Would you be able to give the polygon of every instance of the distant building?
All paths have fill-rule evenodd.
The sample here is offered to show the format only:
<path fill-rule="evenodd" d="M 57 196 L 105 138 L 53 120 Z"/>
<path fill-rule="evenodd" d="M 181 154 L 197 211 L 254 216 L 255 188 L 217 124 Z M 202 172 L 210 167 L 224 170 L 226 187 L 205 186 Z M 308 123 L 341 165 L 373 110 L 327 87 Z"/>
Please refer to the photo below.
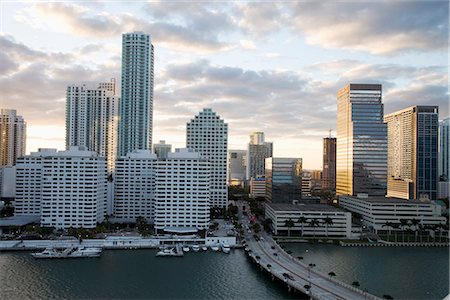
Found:
<path fill-rule="evenodd" d="M 152 145 L 153 121 L 153 100 L 154 78 L 154 48 L 151 42 L 150 35 L 142 32 L 131 32 L 122 35 L 122 57 L 121 98 L 119 111 L 120 115 L 119 126 L 118 156 L 124 156 L 136 149 L 146 150 L 150 150 Z"/>
<path fill-rule="evenodd" d="M 16 110 L 10 109 L 1 109 L 0 112 L 0 166 L 11 166 L 15 165 L 17 158 L 25 155 L 26 149 L 26 123 L 22 116 L 17 115 Z"/>
<path fill-rule="evenodd" d="M 383 120 L 382 88 L 380 84 L 349 84 L 338 92 L 336 164 L 336 195 L 356 195 L 361 192 L 376 196 L 384 196 L 386 192 L 387 166 L 387 127 Z"/>
<path fill-rule="evenodd" d="M 302 182 L 301 176 L 302 172 L 302 158 L 275 158 L 271 157 L 266 159 L 265 165 L 266 177 L 266 201 L 274 203 L 293 203 L 293 200 L 301 200 Z"/>
<path fill-rule="evenodd" d="M 73 146 L 84 146 L 90 151 L 94 151 L 106 158 L 109 172 L 113 172 L 117 149 L 117 141 L 118 111 L 120 98 L 115 95 L 115 78 L 111 82 L 99 83 L 92 83 L 72 84 L 67 87 L 66 98 L 66 150 Z"/>
<path fill-rule="evenodd" d="M 311 196 L 311 193 L 313 186 L 312 174 L 311 171 L 307 170 L 302 170 L 301 176 L 302 188 L 301 186 L 302 196 Z"/>
<path fill-rule="evenodd" d="M 265 199 L 266 193 L 266 181 L 264 176 L 259 176 L 255 178 L 252 177 L 250 181 L 250 197 L 254 198 L 259 197 L 264 197 Z"/>
<path fill-rule="evenodd" d="M 88 151 L 83 147 L 72 147 L 68 150 L 56 152 L 56 149 L 41 149 L 19 159 L 17 163 L 16 186 L 16 198 L 15 215 L 41 215 L 41 225 L 47 227 L 55 227 L 61 229 L 66 229 L 70 227 L 79 228 L 95 228 L 98 222 L 102 222 L 106 214 L 107 196 L 107 168 L 106 161 L 103 157 L 99 157 L 95 152 Z"/>
<path fill-rule="evenodd" d="M 323 139 L 323 160 L 322 183 L 322 189 L 331 190 L 336 190 L 336 138 L 328 137 Z"/>
<path fill-rule="evenodd" d="M 246 176 L 247 150 L 229 150 L 228 157 L 228 185 L 241 186 L 245 185 Z"/>
<path fill-rule="evenodd" d="M 449 197 L 450 183 L 450 177 L 449 170 L 450 166 L 449 162 L 450 156 L 449 148 L 450 140 L 449 130 L 450 126 L 450 118 L 446 118 L 439 123 L 439 171 L 438 194 L 438 198 L 442 198 Z"/>
<path fill-rule="evenodd" d="M 272 219 L 272 227 L 276 235 L 281 234 L 286 235 L 289 233 L 293 236 L 316 236 L 343 237 L 352 238 L 352 232 L 351 213 L 335 207 L 324 204 L 300 204 L 296 205 L 292 204 L 266 203 L 265 208 L 265 218 Z M 285 225 L 288 220 L 294 221 L 294 226 L 289 228 Z M 301 218 L 305 218 L 302 223 Z"/>
<path fill-rule="evenodd" d="M 2 197 L 3 198 L 7 198 L 12 199 L 15 197 L 16 177 L 16 167 L 14 166 L 2 166 L 4 167 L 0 167 L 0 201 Z"/>
<path fill-rule="evenodd" d="M 247 180 L 249 180 L 253 177 L 254 178 L 265 175 L 265 159 L 273 155 L 273 142 L 265 142 L 264 133 L 262 132 L 253 132 L 250 136 L 250 142 L 248 146 L 247 173 Z"/>
<path fill-rule="evenodd" d="M 379 197 L 368 197 L 361 194 L 359 197 L 349 196 L 339 196 L 339 205 L 344 208 L 352 212 L 360 215 L 365 225 L 375 232 L 389 230 L 386 227 L 386 222 L 400 224 L 400 220 L 405 220 L 409 222 L 413 219 L 419 220 L 421 225 L 434 225 L 446 223 L 446 218 L 442 216 L 442 210 L 441 206 L 431 201 L 419 201 L 415 200 L 405 201 L 404 199 Z M 404 230 L 404 228 L 399 228 L 399 230 Z"/>
<path fill-rule="evenodd" d="M 388 187 L 387 196 L 405 199 L 418 199 L 424 197 L 433 200 L 437 200 L 438 162 L 438 106 L 413 106 L 403 110 L 395 112 L 385 116 L 385 120 L 388 126 Z"/>
<path fill-rule="evenodd" d="M 166 160 L 157 162 L 156 170 L 155 215 L 155 229 L 176 232 L 181 229 L 188 229 L 192 227 L 193 231 L 207 229 L 209 225 L 210 204 L 210 183 L 211 175 L 210 162 L 199 154 L 189 149 L 176 149 L 175 153 L 169 153 Z"/>
<path fill-rule="evenodd" d="M 114 217 L 125 222 L 135 222 L 138 217 L 145 218 L 147 222 L 153 222 L 155 213 L 154 203 L 155 181 L 155 163 L 157 159 L 156 155 L 151 153 L 150 150 L 135 150 L 117 159 L 116 164 L 114 187 Z"/>
<path fill-rule="evenodd" d="M 191 121 L 187 123 L 186 136 L 186 140 L 187 148 L 199 153 L 204 158 L 208 159 L 212 168 L 211 189 L 211 205 L 214 207 L 228 207 L 227 174 L 227 163 L 228 141 L 228 126 L 211 108 L 206 108 L 195 116 Z"/>
<path fill-rule="evenodd" d="M 161 141 L 158 144 L 154 144 L 153 146 L 154 152 L 159 160 L 163 160 L 168 158 L 167 157 L 168 153 L 170 153 L 172 149 L 172 145 L 170 144 L 165 144 L 167 143 L 163 140 L 159 140 Z"/>

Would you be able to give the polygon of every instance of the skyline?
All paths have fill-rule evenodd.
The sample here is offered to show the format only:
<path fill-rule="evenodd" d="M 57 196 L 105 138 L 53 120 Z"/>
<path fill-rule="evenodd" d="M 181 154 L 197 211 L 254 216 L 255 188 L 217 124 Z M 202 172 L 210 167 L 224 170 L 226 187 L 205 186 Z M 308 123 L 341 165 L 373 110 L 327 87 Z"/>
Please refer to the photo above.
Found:
<path fill-rule="evenodd" d="M 323 3 L 289 2 L 275 3 L 183 3 L 135 2 L 125 5 L 120 2 L 106 3 L 2 3 L 0 44 L 4 51 L 0 56 L 4 71 L 0 78 L 0 107 L 15 109 L 28 123 L 27 153 L 42 148 L 54 147 L 64 150 L 64 126 L 65 92 L 68 85 L 86 81 L 104 82 L 113 77 L 120 83 L 121 33 L 140 31 L 150 34 L 155 48 L 154 131 L 153 143 L 163 139 L 177 149 L 185 146 L 186 123 L 205 107 L 211 107 L 229 126 L 229 149 L 246 149 L 252 131 L 264 131 L 267 140 L 274 142 L 274 157 L 302 157 L 305 169 L 319 169 L 322 164 L 322 138 L 328 136 L 329 128 L 336 135 L 336 93 L 348 83 L 379 83 L 383 85 L 383 102 L 386 114 L 415 105 L 439 105 L 440 119 L 448 117 L 448 3 L 443 1 L 422 3 L 412 2 L 341 3 L 327 1 Z"/>

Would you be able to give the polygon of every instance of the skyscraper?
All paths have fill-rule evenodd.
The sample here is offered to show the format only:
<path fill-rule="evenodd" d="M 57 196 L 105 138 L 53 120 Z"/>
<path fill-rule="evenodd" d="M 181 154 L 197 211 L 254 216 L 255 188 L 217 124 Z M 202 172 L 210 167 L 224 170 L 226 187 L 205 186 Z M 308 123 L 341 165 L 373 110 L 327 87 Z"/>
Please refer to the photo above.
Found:
<path fill-rule="evenodd" d="M 437 196 L 438 166 L 438 106 L 414 106 L 386 115 L 384 118 L 388 126 L 388 187 L 387 196 L 405 199 L 418 199 L 423 197 L 435 200 Z"/>
<path fill-rule="evenodd" d="M 0 166 L 11 166 L 15 165 L 17 158 L 25 155 L 26 147 L 26 123 L 22 116 L 17 116 L 16 110 L 10 109 L 1 109 L 0 114 Z"/>
<path fill-rule="evenodd" d="M 228 185 L 243 185 L 245 181 L 246 177 L 246 162 L 247 150 L 229 150 L 228 161 Z"/>
<path fill-rule="evenodd" d="M 274 203 L 291 203 L 295 200 L 301 200 L 302 192 L 302 158 L 278 158 L 270 157 L 265 160 L 266 184 L 266 201 Z"/>
<path fill-rule="evenodd" d="M 248 146 L 247 174 L 247 180 L 249 180 L 253 177 L 254 178 L 265 175 L 265 159 L 273 155 L 273 142 L 265 142 L 263 132 L 253 132 L 250 136 L 250 142 Z"/>
<path fill-rule="evenodd" d="M 118 115 L 119 98 L 115 94 L 115 78 L 111 82 L 74 84 L 67 87 L 66 98 L 66 150 L 73 146 L 84 146 L 90 151 L 94 151 L 106 158 L 109 172 L 113 172 L 117 149 L 117 137 Z"/>
<path fill-rule="evenodd" d="M 187 148 L 192 149 L 197 152 L 203 157 L 209 160 L 211 168 L 211 207 L 227 207 L 228 203 L 227 178 L 227 159 L 228 137 L 228 126 L 211 108 L 206 108 L 187 123 L 186 138 Z"/>
<path fill-rule="evenodd" d="M 336 190 L 336 138 L 328 137 L 323 139 L 323 159 L 322 182 L 322 189 L 331 190 Z"/>
<path fill-rule="evenodd" d="M 119 112 L 120 116 L 119 125 L 119 156 L 123 156 L 132 151 L 137 149 L 150 150 L 152 143 L 153 101 L 154 63 L 154 52 L 151 42 L 150 35 L 139 32 L 122 34 L 122 60 L 121 99 Z"/>
<path fill-rule="evenodd" d="M 380 84 L 349 84 L 338 92 L 337 119 L 337 140 L 336 163 L 336 195 L 355 195 L 363 193 L 375 196 L 384 196 L 386 192 L 387 162 L 387 127 L 383 120 L 382 88 Z"/>
<path fill-rule="evenodd" d="M 164 140 L 160 140 L 160 142 L 156 144 L 153 145 L 154 151 L 154 152 L 159 160 L 167 159 L 167 155 L 171 152 L 172 146 L 171 144 L 166 144 Z"/>
<path fill-rule="evenodd" d="M 450 157 L 449 147 L 450 141 L 450 134 L 449 136 L 450 128 L 450 118 L 448 117 L 440 122 L 439 123 L 439 173 L 440 181 L 446 181 L 446 182 L 450 181 L 449 171 L 450 165 L 449 161 Z"/>

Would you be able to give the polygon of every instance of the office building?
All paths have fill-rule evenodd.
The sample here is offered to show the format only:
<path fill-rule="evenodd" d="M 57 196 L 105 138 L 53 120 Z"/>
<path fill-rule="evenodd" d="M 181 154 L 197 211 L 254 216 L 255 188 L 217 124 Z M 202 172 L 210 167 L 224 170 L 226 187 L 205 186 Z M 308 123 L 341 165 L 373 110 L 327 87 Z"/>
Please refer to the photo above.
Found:
<path fill-rule="evenodd" d="M 228 207 L 227 175 L 228 125 L 213 111 L 209 108 L 206 108 L 187 123 L 186 145 L 188 149 L 192 149 L 210 162 L 212 175 L 211 180 L 211 207 Z"/>
<path fill-rule="evenodd" d="M 449 162 L 450 156 L 449 148 L 450 140 L 449 130 L 450 126 L 450 118 L 447 118 L 439 122 L 439 165 L 438 169 L 439 171 L 438 194 L 438 198 L 442 198 L 449 197 L 450 183 L 450 176 L 449 172 L 450 164 Z"/>
<path fill-rule="evenodd" d="M 122 34 L 122 67 L 121 90 L 121 98 L 119 112 L 120 116 L 119 127 L 118 156 L 124 156 L 136 149 L 146 150 L 150 150 L 152 145 L 153 101 L 154 69 L 154 51 L 151 42 L 150 35 L 139 32 Z"/>
<path fill-rule="evenodd" d="M 322 182 L 322 189 L 331 190 L 336 190 L 336 138 L 328 137 L 323 139 L 323 159 Z"/>
<path fill-rule="evenodd" d="M 87 151 L 85 147 L 72 147 L 68 150 L 58 152 L 54 149 L 41 149 L 19 159 L 16 168 L 16 215 L 41 215 L 41 226 L 52 227 L 59 229 L 66 229 L 70 227 L 79 228 L 95 228 L 98 222 L 102 222 L 106 214 L 107 194 L 107 164 L 105 159 L 94 152 Z"/>
<path fill-rule="evenodd" d="M 273 155 L 273 142 L 265 142 L 264 132 L 253 132 L 250 136 L 250 142 L 248 146 L 247 174 L 247 180 L 249 180 L 253 177 L 254 178 L 265 175 L 265 159 Z"/>
<path fill-rule="evenodd" d="M 302 170 L 301 178 L 302 182 L 301 191 L 302 189 L 302 196 L 311 196 L 311 193 L 313 186 L 312 172 L 308 170 Z"/>
<path fill-rule="evenodd" d="M 116 164 L 114 187 L 114 217 L 123 222 L 136 222 L 137 217 L 142 217 L 148 222 L 154 222 L 154 201 L 155 179 L 155 163 L 157 159 L 156 155 L 151 153 L 150 150 L 134 150 L 126 155 L 117 159 Z"/>
<path fill-rule="evenodd" d="M 382 88 L 380 84 L 349 84 L 338 92 L 336 159 L 336 195 L 356 195 L 360 193 L 382 196 L 386 195 L 387 163 L 387 127 L 383 120 Z"/>
<path fill-rule="evenodd" d="M 274 203 L 293 203 L 294 200 L 300 200 L 302 192 L 302 180 L 301 176 L 302 172 L 302 158 L 275 158 L 271 157 L 266 159 L 265 164 L 265 170 L 266 174 L 265 178 L 266 182 L 266 201 Z"/>
<path fill-rule="evenodd" d="M 438 166 L 438 106 L 414 106 L 386 115 L 384 118 L 388 126 L 388 187 L 387 196 L 405 199 L 417 199 L 424 198 L 436 200 L 437 196 Z"/>
<path fill-rule="evenodd" d="M 246 162 L 247 150 L 229 150 L 228 157 L 228 185 L 240 186 L 244 186 L 246 178 Z"/>
<path fill-rule="evenodd" d="M 253 176 L 250 180 L 250 197 L 255 198 L 260 197 L 265 198 L 266 196 L 266 183 L 265 176 L 259 176 L 255 178 Z"/>
<path fill-rule="evenodd" d="M 177 152 L 169 153 L 166 160 L 161 160 L 157 162 L 155 171 L 156 179 L 155 202 L 155 229 L 171 232 L 186 232 L 186 230 L 193 232 L 208 228 L 209 224 L 210 204 L 210 183 L 211 175 L 210 162 L 199 154 L 190 149 L 176 149 Z"/>
<path fill-rule="evenodd" d="M 85 147 L 90 151 L 94 151 L 106 158 L 109 172 L 113 172 L 117 149 L 117 136 L 119 97 L 115 96 L 115 78 L 110 82 L 73 84 L 67 87 L 66 98 L 66 150 L 73 146 L 81 146 Z"/>
<path fill-rule="evenodd" d="M 5 198 L 8 199 L 12 200 L 15 198 L 16 178 L 16 167 L 14 166 L 2 166 L 4 167 L 0 167 L 0 200 Z"/>
<path fill-rule="evenodd" d="M 15 165 L 17 158 L 25 155 L 26 147 L 26 123 L 22 116 L 17 115 L 16 110 L 10 109 L 1 109 L 0 112 L 0 166 L 11 166 Z"/>
<path fill-rule="evenodd" d="M 163 160 L 168 158 L 167 157 L 168 153 L 170 153 L 172 148 L 172 145 L 168 144 L 163 140 L 160 140 L 159 143 L 153 145 L 154 152 L 159 160 Z"/>

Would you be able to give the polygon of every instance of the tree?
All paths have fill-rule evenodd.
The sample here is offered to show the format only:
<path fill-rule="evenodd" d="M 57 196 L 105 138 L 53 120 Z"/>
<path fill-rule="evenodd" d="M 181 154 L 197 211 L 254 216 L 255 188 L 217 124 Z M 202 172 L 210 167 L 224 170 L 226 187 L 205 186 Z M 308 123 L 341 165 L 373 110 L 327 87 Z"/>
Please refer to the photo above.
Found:
<path fill-rule="evenodd" d="M 261 229 L 261 227 L 259 223 L 254 223 L 252 226 L 253 229 L 255 233 L 259 233 Z"/>
<path fill-rule="evenodd" d="M 390 240 L 389 238 L 391 234 L 392 223 L 388 221 L 387 221 L 381 226 L 383 227 L 387 227 L 388 229 L 388 234 L 387 238 L 389 242 Z"/>
<path fill-rule="evenodd" d="M 272 219 L 268 218 L 267 218 L 263 221 L 262 225 L 263 223 L 263 228 L 267 231 L 265 232 L 269 232 L 271 230 L 271 226 L 273 223 Z"/>
<path fill-rule="evenodd" d="M 417 242 L 417 234 L 419 229 L 418 226 L 420 224 L 420 220 L 416 219 L 411 219 L 411 226 L 414 226 L 415 236 L 415 242 Z"/>
<path fill-rule="evenodd" d="M 290 238 L 290 228 L 291 228 L 295 226 L 295 222 L 291 219 L 289 219 L 285 221 L 284 226 L 285 227 L 289 228 L 288 229 L 288 235 Z"/>
<path fill-rule="evenodd" d="M 300 222 L 301 228 L 301 235 L 303 238 L 304 224 L 308 223 L 307 222 L 307 219 L 305 217 L 301 216 L 298 220 L 299 224 Z"/>
<path fill-rule="evenodd" d="M 337 275 L 333 272 L 329 272 L 328 274 L 330 277 L 334 277 Z"/>
<path fill-rule="evenodd" d="M 325 224 L 326 230 L 326 235 L 328 238 L 328 227 L 329 225 L 333 225 L 333 219 L 329 217 L 327 217 L 323 219 L 323 224 Z"/>
<path fill-rule="evenodd" d="M 316 219 L 312 219 L 308 221 L 309 225 L 309 226 L 313 227 L 313 234 L 314 238 L 316 237 L 315 235 L 316 231 L 315 233 L 315 227 L 321 226 L 320 225 L 320 221 Z"/>
<path fill-rule="evenodd" d="M 397 232 L 400 227 L 400 223 L 391 223 L 391 226 L 394 230 L 395 238 L 395 242 L 397 242 Z"/>
<path fill-rule="evenodd" d="M 401 219 L 400 222 L 400 226 L 402 230 L 402 242 L 404 242 L 404 235 L 405 227 L 409 226 L 408 225 L 408 221 L 405 219 Z"/>
<path fill-rule="evenodd" d="M 353 281 L 352 283 L 352 287 L 353 286 L 356 288 L 360 287 L 360 283 L 357 281 Z"/>
<path fill-rule="evenodd" d="M 388 299 L 389 300 L 394 299 L 392 296 L 385 294 L 383 296 L 384 299 Z"/>

